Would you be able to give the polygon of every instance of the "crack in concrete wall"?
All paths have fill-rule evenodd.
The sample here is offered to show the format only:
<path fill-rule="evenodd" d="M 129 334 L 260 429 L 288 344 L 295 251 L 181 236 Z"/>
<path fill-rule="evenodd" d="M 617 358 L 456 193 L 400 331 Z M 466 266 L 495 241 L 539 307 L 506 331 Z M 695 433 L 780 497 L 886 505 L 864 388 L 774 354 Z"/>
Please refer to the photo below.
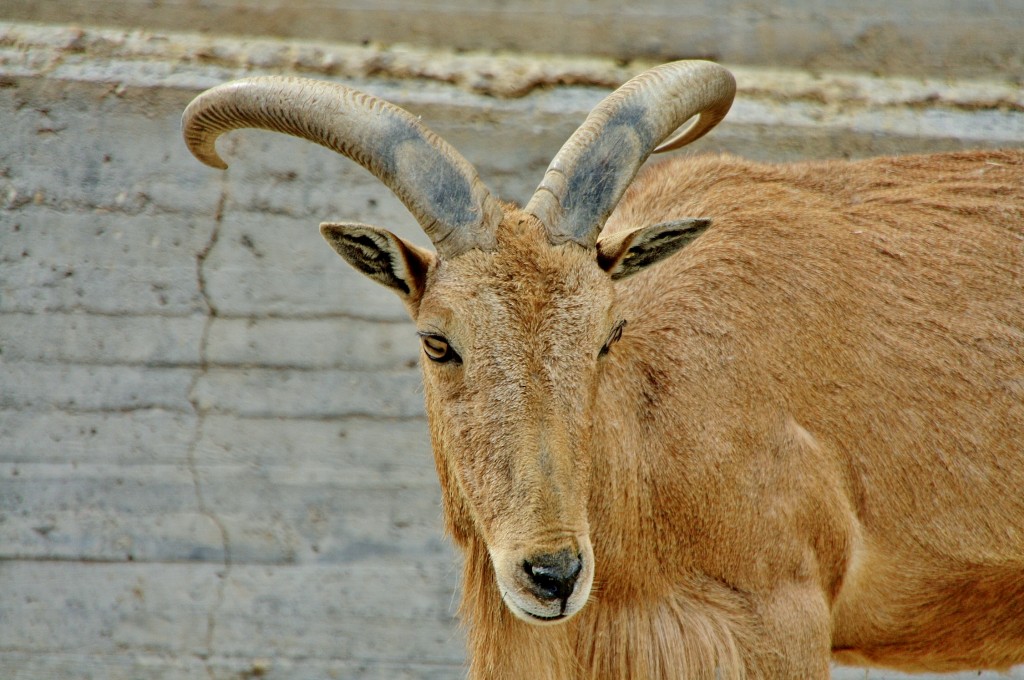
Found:
<path fill-rule="evenodd" d="M 208 290 L 205 270 L 207 258 L 219 240 L 221 227 L 228 198 L 228 180 L 224 175 L 221 179 L 221 191 L 216 208 L 209 240 L 196 256 L 196 274 L 199 293 L 207 309 L 204 325 L 199 340 L 199 364 L 188 390 L 188 399 L 196 415 L 194 434 L 187 451 L 188 466 L 195 490 L 198 512 L 213 523 L 221 537 L 223 556 L 223 569 L 217 573 L 218 583 L 206 619 L 206 629 L 204 637 L 205 651 L 199 656 L 204 662 L 206 671 L 211 680 L 215 679 L 215 672 L 209 661 L 215 654 L 215 639 L 218 614 L 224 603 L 227 584 L 233 568 L 232 547 L 227 525 L 206 501 L 198 458 L 198 448 L 203 440 L 208 411 L 196 394 L 198 384 L 208 372 L 210 364 L 208 357 L 211 328 L 219 312 Z"/>

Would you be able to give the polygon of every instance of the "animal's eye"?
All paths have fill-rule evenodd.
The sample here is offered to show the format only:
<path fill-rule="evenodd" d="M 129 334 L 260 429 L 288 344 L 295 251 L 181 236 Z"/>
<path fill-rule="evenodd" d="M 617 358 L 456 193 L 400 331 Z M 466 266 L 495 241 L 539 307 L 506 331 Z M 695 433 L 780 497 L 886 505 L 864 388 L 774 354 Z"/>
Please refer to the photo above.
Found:
<path fill-rule="evenodd" d="M 461 357 L 453 350 L 448 342 L 444 337 L 434 334 L 423 334 L 420 336 L 425 355 L 432 361 L 440 363 L 444 363 L 452 361 L 461 363 Z"/>
<path fill-rule="evenodd" d="M 613 328 L 606 341 L 599 352 L 599 357 L 602 357 L 608 353 L 610 346 L 621 338 L 624 326 L 626 325 L 627 321 L 623 319 L 617 322 Z"/>

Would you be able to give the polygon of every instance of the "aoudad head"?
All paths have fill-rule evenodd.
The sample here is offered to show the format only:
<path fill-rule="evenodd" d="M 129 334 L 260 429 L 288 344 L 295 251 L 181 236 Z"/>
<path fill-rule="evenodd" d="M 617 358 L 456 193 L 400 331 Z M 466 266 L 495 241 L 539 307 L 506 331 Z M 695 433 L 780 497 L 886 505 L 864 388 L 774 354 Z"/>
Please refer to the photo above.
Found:
<path fill-rule="evenodd" d="M 351 266 L 397 293 L 414 321 L 423 352 L 422 365 L 426 404 L 449 530 L 457 543 L 481 539 L 489 553 L 502 599 L 515 616 L 537 625 L 565 621 L 586 605 L 596 568 L 587 511 L 591 490 L 591 421 L 597 383 L 605 357 L 622 335 L 625 321 L 613 314 L 617 281 L 644 269 L 689 243 L 709 225 L 705 218 L 685 216 L 661 224 L 641 225 L 600 238 L 604 224 L 649 154 L 681 147 L 705 134 L 727 114 L 736 88 L 731 74 L 713 62 L 683 61 L 660 66 L 633 78 L 600 103 L 554 157 L 533 197 L 523 209 L 500 201 L 491 194 L 468 161 L 411 114 L 382 100 L 334 83 L 283 77 L 250 78 L 221 85 L 198 95 L 182 116 L 187 147 L 205 164 L 225 169 L 214 143 L 221 134 L 241 127 L 285 132 L 326 146 L 361 164 L 389 187 L 412 213 L 434 245 L 434 252 L 420 248 L 379 227 L 352 223 L 323 223 L 319 228 L 327 241 Z"/>

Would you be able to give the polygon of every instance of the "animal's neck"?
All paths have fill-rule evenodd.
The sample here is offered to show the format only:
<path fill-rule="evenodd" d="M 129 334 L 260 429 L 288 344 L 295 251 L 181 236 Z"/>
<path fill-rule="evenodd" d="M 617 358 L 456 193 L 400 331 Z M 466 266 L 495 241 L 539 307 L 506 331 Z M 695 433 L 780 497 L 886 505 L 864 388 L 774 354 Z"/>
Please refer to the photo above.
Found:
<path fill-rule="evenodd" d="M 665 410 L 648 403 L 655 398 L 665 398 L 668 387 L 657 368 L 645 364 L 643 357 L 619 357 L 617 365 L 610 365 L 597 395 L 594 411 L 602 415 L 594 421 L 592 436 L 592 474 L 588 513 L 595 553 L 598 585 L 613 584 L 617 591 L 633 590 L 649 592 L 652 587 L 652 563 L 662 565 L 666 562 L 655 554 L 670 536 L 673 542 L 687 539 L 678 527 L 679 517 L 662 511 L 670 501 L 674 508 L 689 504 L 694 485 L 687 482 L 693 468 L 680 462 L 683 452 L 670 457 L 663 434 Z M 685 567 L 680 562 L 687 552 L 675 549 L 668 560 L 675 569 Z"/>
<path fill-rule="evenodd" d="M 748 614 L 736 598 L 721 594 L 714 585 L 694 580 L 679 584 L 674 593 L 645 598 L 642 594 L 617 592 L 615 583 L 606 583 L 579 614 L 565 624 L 538 627 L 516 619 L 502 602 L 485 546 L 476 538 L 466 546 L 461 614 L 466 627 L 471 680 L 529 677 L 544 680 L 582 680 L 588 678 L 666 680 L 684 675 L 691 678 L 742 677 L 741 644 L 730 631 L 743 629 Z"/>
<path fill-rule="evenodd" d="M 576 672 L 577 662 L 571 643 L 569 626 L 535 626 L 516 619 L 504 604 L 495 579 L 490 557 L 482 540 L 473 536 L 464 547 L 463 592 L 459 613 L 467 630 L 468 653 L 470 661 L 469 677 L 475 680 L 505 678 L 535 678 L 539 680 L 568 680 L 579 676 Z"/>

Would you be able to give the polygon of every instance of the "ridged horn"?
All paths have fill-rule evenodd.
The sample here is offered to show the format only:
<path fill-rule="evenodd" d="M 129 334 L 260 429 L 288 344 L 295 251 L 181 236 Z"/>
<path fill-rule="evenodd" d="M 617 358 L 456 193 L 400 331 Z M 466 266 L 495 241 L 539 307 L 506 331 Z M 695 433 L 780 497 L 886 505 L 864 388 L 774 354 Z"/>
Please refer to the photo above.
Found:
<path fill-rule="evenodd" d="M 348 157 L 367 169 L 394 192 L 418 221 L 442 257 L 453 257 L 472 248 L 492 249 L 495 244 L 495 232 L 503 214 L 499 203 L 482 183 L 472 165 L 451 146 L 419 122 L 412 114 L 380 99 L 335 83 L 290 77 L 257 77 L 227 83 L 203 92 L 190 103 L 182 117 L 183 136 L 189 149 L 203 163 L 221 169 L 228 167 L 215 150 L 216 138 L 226 132 L 244 127 L 281 132 L 315 142 Z"/>
<path fill-rule="evenodd" d="M 732 73 L 715 63 L 703 61 L 677 61 L 651 69 L 633 78 L 603 100 L 563 146 L 550 164 L 541 183 L 525 209 L 545 225 L 551 242 L 555 244 L 573 241 L 587 247 L 594 247 L 602 227 L 642 165 L 651 154 L 681 147 L 704 135 L 725 117 L 733 101 L 736 87 Z M 692 124 L 662 145 L 662 141 L 693 116 L 699 116 Z"/>

